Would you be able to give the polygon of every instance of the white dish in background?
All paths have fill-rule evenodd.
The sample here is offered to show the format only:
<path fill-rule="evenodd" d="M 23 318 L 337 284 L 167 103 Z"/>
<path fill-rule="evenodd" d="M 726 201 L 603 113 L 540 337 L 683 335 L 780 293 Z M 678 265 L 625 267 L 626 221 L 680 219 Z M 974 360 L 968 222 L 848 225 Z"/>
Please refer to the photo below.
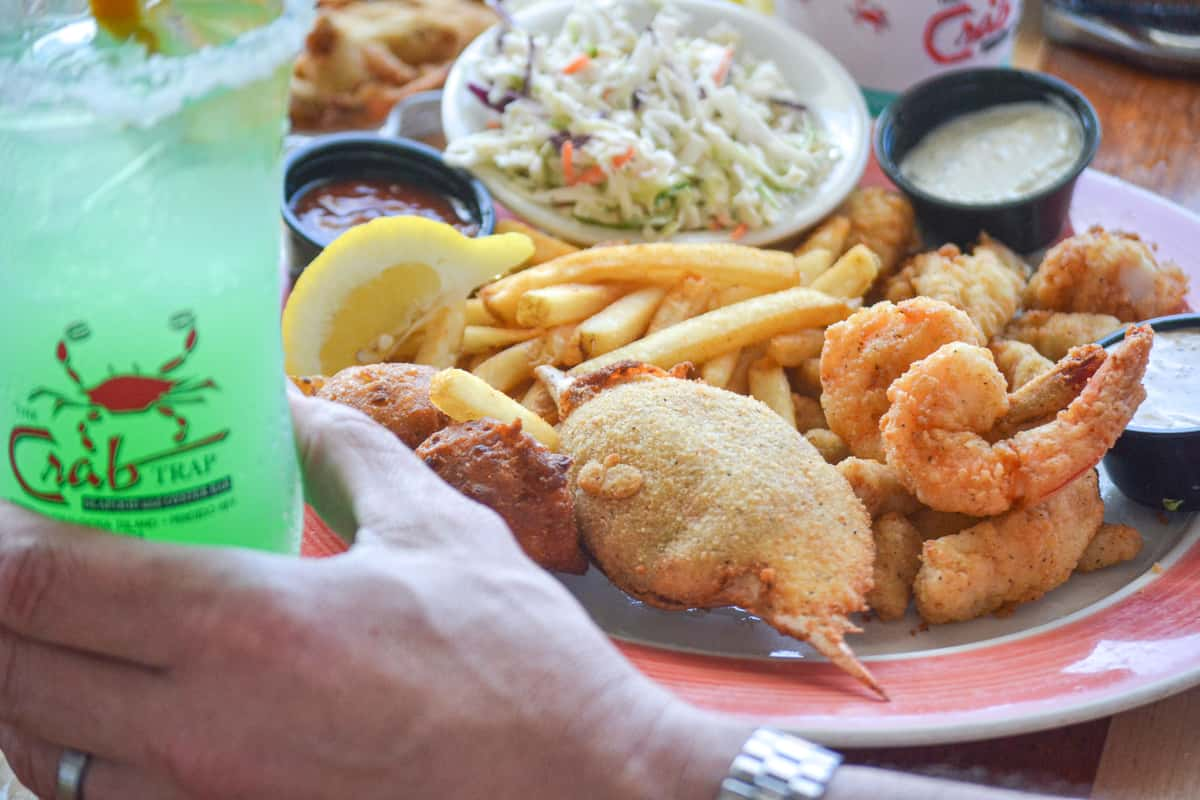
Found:
<path fill-rule="evenodd" d="M 673 0 L 689 17 L 686 33 L 703 35 L 721 21 L 739 32 L 746 50 L 758 59 L 774 61 L 789 84 L 817 117 L 840 156 L 823 180 L 807 195 L 790 206 L 775 224 L 747 231 L 738 242 L 759 247 L 793 236 L 812 226 L 836 207 L 859 182 L 868 160 L 870 147 L 870 123 L 862 93 L 845 68 L 817 43 L 766 15 L 748 11 L 724 0 Z M 528 197 L 527 193 L 492 167 L 472 170 L 501 204 L 530 224 L 556 236 L 585 245 L 613 239 L 643 241 L 639 232 L 586 224 Z M 456 61 L 447 79 L 442 100 L 442 124 L 449 142 L 484 129 L 494 115 L 466 87 L 475 75 L 476 65 L 493 51 L 497 27 L 476 38 Z M 519 28 L 538 33 L 556 33 L 574 2 L 549 2 L 513 15 Z M 673 240 L 700 242 L 730 241 L 729 231 L 677 233 Z M 647 23 L 654 12 L 648 3 L 631 3 L 633 18 Z"/>

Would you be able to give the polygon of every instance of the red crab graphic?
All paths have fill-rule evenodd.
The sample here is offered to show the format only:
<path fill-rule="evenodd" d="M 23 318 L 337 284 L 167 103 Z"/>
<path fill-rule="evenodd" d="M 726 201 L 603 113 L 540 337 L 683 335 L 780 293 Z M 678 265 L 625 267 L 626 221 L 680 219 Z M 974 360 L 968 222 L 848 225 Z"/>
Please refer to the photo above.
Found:
<path fill-rule="evenodd" d="M 71 363 L 66 340 L 82 341 L 91 334 L 82 322 L 71 326 L 56 348 L 56 357 L 86 399 L 74 400 L 52 389 L 40 388 L 30 394 L 30 402 L 42 396 L 54 397 L 54 414 L 65 407 L 88 408 L 88 420 L 99 420 L 101 411 L 117 414 L 143 413 L 153 408 L 163 415 L 176 421 L 178 428 L 172 439 L 181 443 L 187 438 L 188 422 L 173 406 L 190 403 L 203 403 L 204 399 L 193 394 L 202 390 L 219 388 L 212 379 L 174 378 L 166 377 L 182 365 L 195 348 L 198 338 L 191 312 L 180 312 L 170 317 L 169 324 L 173 330 L 187 330 L 182 352 L 160 365 L 155 375 L 141 375 L 135 368 L 133 374 L 113 374 L 94 386 L 87 387 Z"/>
<path fill-rule="evenodd" d="M 856 22 L 860 22 L 873 29 L 874 33 L 880 33 L 890 27 L 888 12 L 884 8 L 869 0 L 854 0 L 850 12 Z"/>

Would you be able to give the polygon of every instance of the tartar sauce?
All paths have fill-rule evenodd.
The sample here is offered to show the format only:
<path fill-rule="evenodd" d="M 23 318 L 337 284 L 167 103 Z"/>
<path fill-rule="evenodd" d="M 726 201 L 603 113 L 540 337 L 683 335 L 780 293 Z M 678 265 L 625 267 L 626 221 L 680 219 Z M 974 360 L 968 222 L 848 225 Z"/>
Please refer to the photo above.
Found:
<path fill-rule="evenodd" d="M 1161 332 L 1156 332 L 1150 358 L 1143 382 L 1148 395 L 1136 412 L 1130 423 L 1133 427 L 1161 429 L 1182 429 L 1200 426 L 1200 328 Z"/>
<path fill-rule="evenodd" d="M 1045 188 L 1068 172 L 1082 151 L 1083 135 L 1078 121 L 1064 109 L 1045 102 L 1021 102 L 999 105 L 957 117 L 933 129 L 904 157 L 900 165 L 900 172 L 920 188 L 932 195 L 963 203 L 992 203 L 1013 200 Z"/>

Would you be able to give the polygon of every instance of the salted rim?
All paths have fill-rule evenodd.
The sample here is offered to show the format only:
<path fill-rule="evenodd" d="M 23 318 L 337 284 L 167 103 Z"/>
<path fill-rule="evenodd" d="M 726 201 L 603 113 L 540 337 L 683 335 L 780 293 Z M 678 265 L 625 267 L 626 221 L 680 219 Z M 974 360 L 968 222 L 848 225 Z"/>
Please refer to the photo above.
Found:
<path fill-rule="evenodd" d="M 199 98 L 221 88 L 242 86 L 265 78 L 295 55 L 316 14 L 312 0 L 284 0 L 280 15 L 269 23 L 246 32 L 228 42 L 204 48 L 183 56 L 160 56 L 118 59 L 118 63 L 91 64 L 84 75 L 69 63 L 57 70 L 47 70 L 47 65 L 32 60 L 0 58 L 0 105 L 10 112 L 39 107 L 86 110 L 103 117 L 143 127 L 147 127 L 180 110 L 187 101 Z"/>

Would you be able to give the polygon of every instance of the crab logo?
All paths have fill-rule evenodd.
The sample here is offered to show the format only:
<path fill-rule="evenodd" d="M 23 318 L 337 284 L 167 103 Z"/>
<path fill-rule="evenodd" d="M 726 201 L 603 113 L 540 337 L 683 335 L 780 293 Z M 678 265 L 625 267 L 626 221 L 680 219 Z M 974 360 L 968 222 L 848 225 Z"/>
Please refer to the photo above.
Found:
<path fill-rule="evenodd" d="M 103 412 L 115 415 L 144 413 L 152 409 L 176 422 L 177 429 L 172 438 L 176 443 L 184 443 L 188 433 L 188 421 L 176 409 L 178 405 L 204 403 L 198 392 L 218 388 L 213 379 L 173 378 L 172 373 L 183 365 L 196 346 L 197 338 L 194 316 L 189 310 L 172 314 L 167 323 L 172 330 L 186 332 L 181 352 L 160 365 L 152 375 L 141 375 L 135 366 L 132 373 L 114 374 L 111 369 L 108 377 L 90 387 L 72 364 L 67 342 L 78 343 L 90 338 L 90 329 L 82 322 L 71 325 L 58 343 L 55 355 L 76 388 L 76 398 L 49 388 L 38 388 L 29 395 L 30 402 L 46 396 L 54 399 L 53 414 L 70 407 L 87 409 L 87 420 L 99 421 Z M 79 429 L 82 434 L 84 427 L 82 422 Z"/>

